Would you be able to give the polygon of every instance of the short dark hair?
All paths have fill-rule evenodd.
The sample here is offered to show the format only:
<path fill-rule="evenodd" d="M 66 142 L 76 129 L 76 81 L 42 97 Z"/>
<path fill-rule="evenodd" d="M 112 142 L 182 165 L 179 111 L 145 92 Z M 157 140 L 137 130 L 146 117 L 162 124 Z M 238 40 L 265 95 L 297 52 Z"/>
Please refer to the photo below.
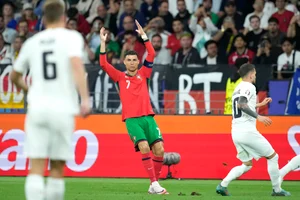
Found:
<path fill-rule="evenodd" d="M 240 67 L 239 72 L 239 73 L 242 78 L 248 75 L 249 73 L 250 72 L 254 70 L 255 70 L 255 66 L 252 64 L 247 63 L 245 64 L 244 64 Z"/>
<path fill-rule="evenodd" d="M 273 22 L 277 24 L 279 24 L 279 20 L 277 18 L 273 17 L 271 17 L 268 21 L 268 23 L 272 23 Z"/>
<path fill-rule="evenodd" d="M 24 22 L 28 24 L 28 21 L 25 19 L 20 19 L 18 23 L 19 24 Z"/>
<path fill-rule="evenodd" d="M 252 19 L 257 18 L 260 22 L 260 17 L 256 15 L 252 15 L 249 19 L 249 21 L 250 23 Z"/>
<path fill-rule="evenodd" d="M 159 7 L 164 3 L 169 3 L 168 0 L 163 0 L 159 2 Z"/>
<path fill-rule="evenodd" d="M 68 9 L 67 14 L 68 18 L 75 18 L 75 16 L 79 13 L 77 8 L 73 7 L 72 7 Z"/>
<path fill-rule="evenodd" d="M 282 45 L 286 42 L 288 42 L 292 45 L 294 45 L 295 42 L 293 38 L 288 37 L 284 37 L 281 41 L 281 45 Z"/>
<path fill-rule="evenodd" d="M 176 21 L 180 22 L 182 25 L 183 23 L 179 18 L 175 18 L 172 22 L 172 24 Z"/>
<path fill-rule="evenodd" d="M 236 65 L 237 69 L 240 69 L 241 66 L 249 62 L 249 59 L 245 57 L 241 57 L 243 58 L 237 58 L 235 62 L 235 67 Z"/>
<path fill-rule="evenodd" d="M 157 37 L 159 37 L 162 41 L 162 38 L 160 34 L 154 34 L 152 37 L 152 38 Z"/>
<path fill-rule="evenodd" d="M 58 0 L 46 0 L 43 6 L 43 17 L 44 17 L 46 22 L 50 23 L 54 23 L 58 21 L 65 13 L 65 6 L 64 1 Z"/>
<path fill-rule="evenodd" d="M 213 40 L 208 40 L 205 44 L 205 48 L 207 51 L 208 46 L 212 44 L 218 45 L 217 44 L 217 42 Z"/>
<path fill-rule="evenodd" d="M 235 43 L 235 41 L 239 38 L 241 38 L 246 44 L 247 42 L 247 40 L 244 34 L 240 33 L 239 34 L 235 36 L 233 43 Z"/>
<path fill-rule="evenodd" d="M 92 22 L 91 25 L 93 25 L 95 21 L 99 20 L 100 21 L 104 24 L 106 22 L 100 17 L 95 17 Z"/>
<path fill-rule="evenodd" d="M 21 36 L 16 36 L 15 40 L 18 38 L 22 40 L 23 44 L 25 42 L 26 38 L 27 37 Z"/>
<path fill-rule="evenodd" d="M 130 51 L 126 51 L 124 55 L 124 58 L 126 58 L 126 56 L 132 55 L 136 55 L 138 58 L 138 56 L 137 52 L 133 50 L 128 50 Z"/>

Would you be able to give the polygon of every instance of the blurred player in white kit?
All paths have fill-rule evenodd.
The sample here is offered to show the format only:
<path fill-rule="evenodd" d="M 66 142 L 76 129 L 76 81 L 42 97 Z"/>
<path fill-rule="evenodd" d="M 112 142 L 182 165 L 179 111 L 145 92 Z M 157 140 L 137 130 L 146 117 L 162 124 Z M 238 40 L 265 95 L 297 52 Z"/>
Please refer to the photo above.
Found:
<path fill-rule="evenodd" d="M 256 91 L 254 84 L 256 80 L 256 71 L 254 65 L 250 64 L 243 64 L 239 70 L 239 72 L 243 80 L 235 89 L 232 98 L 232 138 L 237 151 L 237 158 L 244 164 L 234 167 L 217 187 L 215 191 L 223 196 L 230 196 L 227 188 L 230 182 L 236 179 L 248 171 L 252 168 L 252 160 L 253 158 L 257 160 L 264 156 L 267 159 L 268 171 L 271 181 L 273 189 L 272 196 L 290 196 L 290 193 L 281 188 L 280 173 L 278 163 L 278 155 L 267 140 L 260 134 L 256 128 L 256 120 L 257 120 L 263 123 L 267 126 L 271 125 L 272 121 L 267 117 L 261 116 L 256 113 L 256 108 L 263 106 L 272 101 L 271 98 L 267 98 L 262 102 L 257 104 L 256 102 L 257 98 Z"/>
<path fill-rule="evenodd" d="M 43 19 L 47 29 L 32 37 L 26 41 L 14 66 L 11 76 L 11 80 L 15 83 L 17 87 L 23 89 L 26 93 L 28 90 L 28 102 L 29 106 L 25 124 L 26 139 L 25 146 L 25 151 L 30 160 L 31 168 L 25 182 L 25 194 L 27 200 L 63 200 L 65 191 L 64 174 L 64 170 L 65 162 L 71 158 L 73 154 L 71 150 L 71 140 L 74 128 L 75 116 L 79 114 L 84 117 L 88 115 L 90 111 L 88 87 L 85 76 L 85 69 L 82 60 L 84 46 L 84 42 L 82 36 L 78 32 L 65 29 L 65 6 L 63 0 L 47 0 L 44 5 L 43 12 Z M 29 68 L 32 75 L 32 84 L 29 90 L 22 78 L 23 73 L 27 72 Z M 48 157 L 50 160 L 50 173 L 46 183 L 44 183 L 44 170 Z M 81 106 L 79 110 L 78 97 L 76 90 L 77 89 L 81 98 Z"/>

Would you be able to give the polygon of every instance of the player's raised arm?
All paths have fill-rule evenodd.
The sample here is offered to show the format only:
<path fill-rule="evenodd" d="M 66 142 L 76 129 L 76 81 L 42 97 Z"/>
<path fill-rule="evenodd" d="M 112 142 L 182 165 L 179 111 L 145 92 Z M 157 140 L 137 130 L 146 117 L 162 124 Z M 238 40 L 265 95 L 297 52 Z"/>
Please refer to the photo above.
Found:
<path fill-rule="evenodd" d="M 100 48 L 100 56 L 99 61 L 100 65 L 102 68 L 109 76 L 114 82 L 117 82 L 119 79 L 121 72 L 113 67 L 112 65 L 107 62 L 106 53 L 106 45 L 107 33 L 105 33 L 105 29 L 103 26 L 100 31 L 100 37 L 101 41 Z"/>

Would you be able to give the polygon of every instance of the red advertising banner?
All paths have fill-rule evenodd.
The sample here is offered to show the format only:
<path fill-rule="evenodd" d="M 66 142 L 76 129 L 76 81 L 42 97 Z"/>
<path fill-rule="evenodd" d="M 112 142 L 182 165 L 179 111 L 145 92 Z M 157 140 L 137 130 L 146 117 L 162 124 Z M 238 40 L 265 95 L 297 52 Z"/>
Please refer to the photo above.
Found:
<path fill-rule="evenodd" d="M 165 148 L 166 152 L 176 152 L 180 154 L 181 160 L 179 164 L 171 168 L 173 177 L 182 178 L 219 179 L 224 177 L 232 167 L 242 164 L 236 157 L 236 151 L 231 139 L 230 131 L 231 123 L 231 117 L 227 116 L 168 116 L 156 116 L 156 120 L 163 134 L 165 141 Z M 127 135 L 125 125 L 121 120 L 121 115 L 94 115 L 86 119 L 78 119 L 76 129 L 73 136 L 74 159 L 67 162 L 66 173 L 67 176 L 82 177 L 147 177 L 140 160 L 141 158 L 139 153 L 135 153 L 132 143 Z M 23 127 L 25 115 L 6 115 L 4 114 L 0 116 L 0 176 L 25 176 L 30 165 L 26 158 L 23 150 L 25 135 Z M 300 122 L 298 117 L 285 117 L 271 117 L 273 124 L 271 127 L 258 126 L 258 130 L 268 139 L 278 153 L 280 167 L 284 166 L 291 158 L 300 153 Z M 269 179 L 267 171 L 266 159 L 260 159 L 258 162 L 254 161 L 254 166 L 251 171 L 241 177 L 241 179 Z M 286 180 L 300 180 L 300 172 L 294 171 L 286 176 Z M 162 177 L 165 177 L 167 172 L 166 165 L 163 170 Z"/>

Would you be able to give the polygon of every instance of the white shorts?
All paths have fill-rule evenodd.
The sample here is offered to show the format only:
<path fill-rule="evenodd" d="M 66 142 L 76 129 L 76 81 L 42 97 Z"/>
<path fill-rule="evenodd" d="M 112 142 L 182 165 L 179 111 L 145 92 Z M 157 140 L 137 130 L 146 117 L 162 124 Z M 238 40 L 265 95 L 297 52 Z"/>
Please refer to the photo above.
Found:
<path fill-rule="evenodd" d="M 261 158 L 262 157 L 268 157 L 272 155 L 275 151 L 271 145 L 266 138 L 257 131 L 252 131 L 246 132 L 242 131 L 244 132 L 232 132 L 232 138 L 235 146 L 237 150 L 237 158 L 243 162 L 246 162 L 252 160 L 253 158 L 257 160 Z"/>
<path fill-rule="evenodd" d="M 74 116 L 70 115 L 66 115 L 59 113 L 45 113 L 43 114 L 35 112 L 27 113 L 25 124 L 25 131 L 26 135 L 25 140 L 25 151 L 27 156 L 32 159 L 37 158 L 48 158 L 52 160 L 61 160 L 66 161 L 72 158 L 73 154 L 71 150 L 72 140 L 72 133 L 73 135 L 75 121 Z"/>

